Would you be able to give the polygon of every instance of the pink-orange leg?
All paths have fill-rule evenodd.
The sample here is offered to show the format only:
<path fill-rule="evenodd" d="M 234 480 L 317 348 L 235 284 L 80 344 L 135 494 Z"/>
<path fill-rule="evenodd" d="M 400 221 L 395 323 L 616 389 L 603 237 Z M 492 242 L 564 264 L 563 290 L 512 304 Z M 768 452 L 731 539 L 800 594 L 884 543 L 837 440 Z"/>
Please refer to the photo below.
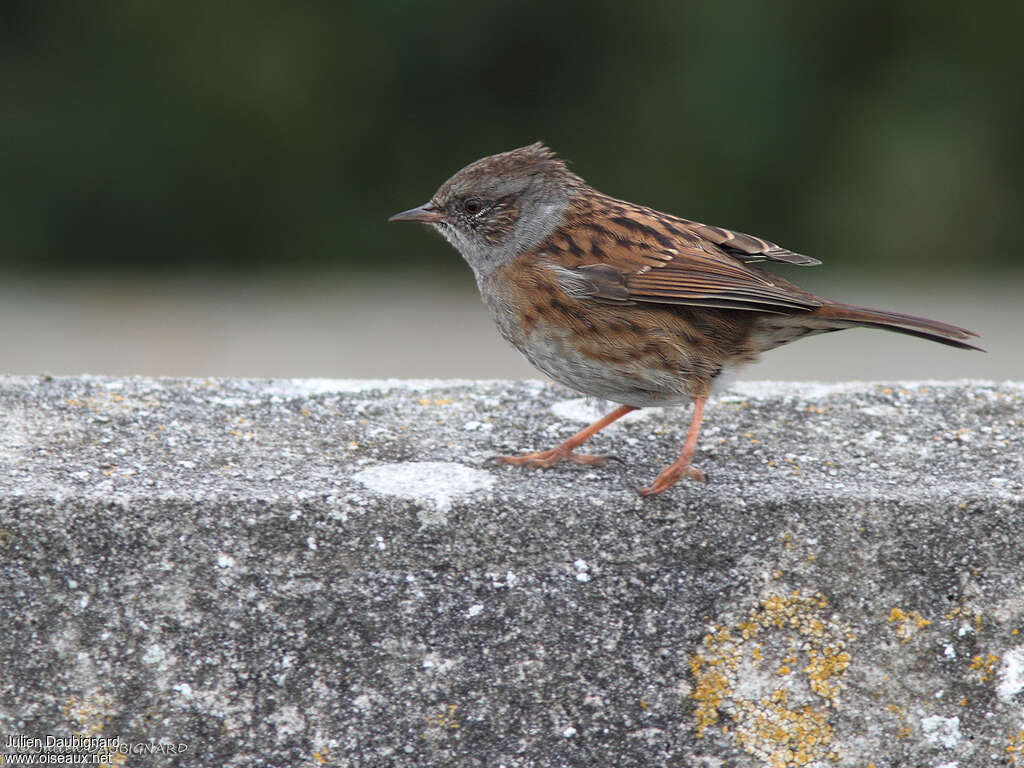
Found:
<path fill-rule="evenodd" d="M 583 464 L 599 466 L 605 464 L 609 457 L 586 454 L 576 454 L 574 450 L 599 431 L 637 408 L 623 405 L 571 437 L 555 448 L 545 451 L 532 453 L 520 456 L 496 456 L 490 459 L 496 463 L 548 467 L 562 460 Z"/>
<path fill-rule="evenodd" d="M 640 495 L 651 496 L 659 494 L 671 487 L 684 475 L 694 480 L 705 481 L 705 474 L 699 469 L 690 465 L 692 459 L 696 449 L 696 445 L 704 407 L 707 397 L 701 397 L 694 400 L 692 420 L 681 452 L 677 460 L 661 472 L 650 486 L 639 490 Z"/>

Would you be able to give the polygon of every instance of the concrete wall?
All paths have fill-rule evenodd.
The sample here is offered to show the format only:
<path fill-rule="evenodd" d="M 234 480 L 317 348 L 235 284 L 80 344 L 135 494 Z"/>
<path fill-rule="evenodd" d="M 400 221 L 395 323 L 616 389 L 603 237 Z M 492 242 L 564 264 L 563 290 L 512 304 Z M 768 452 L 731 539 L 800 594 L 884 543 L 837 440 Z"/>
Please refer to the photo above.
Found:
<path fill-rule="evenodd" d="M 688 422 L 687 411 L 645 411 L 595 437 L 591 449 L 621 458 L 601 468 L 566 465 L 543 471 L 484 464 L 490 454 L 551 447 L 598 412 L 566 390 L 536 382 L 403 382 L 5 378 L 0 380 L 0 734 L 0 752 L 32 752 L 37 739 L 78 735 L 120 739 L 112 764 L 192 766 L 858 766 L 958 766 L 1024 763 L 1024 385 L 1008 383 L 744 384 L 709 407 L 696 463 L 709 473 L 706 486 L 686 481 L 654 500 L 635 493 L 677 454 Z M 178 754 L 140 755 L 147 744 L 180 745 Z"/>

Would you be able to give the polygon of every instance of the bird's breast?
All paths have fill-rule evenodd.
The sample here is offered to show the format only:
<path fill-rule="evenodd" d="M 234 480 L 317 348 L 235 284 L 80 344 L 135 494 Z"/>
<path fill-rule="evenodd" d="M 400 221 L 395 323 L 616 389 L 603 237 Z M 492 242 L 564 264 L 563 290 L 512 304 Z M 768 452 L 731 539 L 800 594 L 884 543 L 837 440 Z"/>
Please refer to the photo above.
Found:
<path fill-rule="evenodd" d="M 639 407 L 678 404 L 705 393 L 722 367 L 720 356 L 723 349 L 700 328 L 686 320 L 686 311 L 655 306 L 616 306 L 567 296 L 552 271 L 540 263 L 512 263 L 497 270 L 481 287 L 482 296 L 501 335 L 517 348 L 533 365 L 558 382 L 589 395 Z"/>

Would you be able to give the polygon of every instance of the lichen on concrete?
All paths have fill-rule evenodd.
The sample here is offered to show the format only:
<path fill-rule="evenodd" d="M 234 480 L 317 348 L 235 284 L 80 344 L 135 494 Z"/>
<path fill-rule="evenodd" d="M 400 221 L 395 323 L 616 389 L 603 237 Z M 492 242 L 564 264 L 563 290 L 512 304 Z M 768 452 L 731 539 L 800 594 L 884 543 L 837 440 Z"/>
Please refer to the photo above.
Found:
<path fill-rule="evenodd" d="M 603 467 L 564 465 L 543 471 L 489 464 L 489 455 L 549 448 L 607 407 L 543 382 L 463 381 L 196 380 L 0 377 L 0 733 L 118 737 L 129 743 L 188 745 L 184 752 L 114 755 L 111 764 L 203 766 L 661 766 L 933 766 L 1024 765 L 1024 386 L 1012 383 L 743 383 L 709 405 L 695 463 L 709 474 L 708 484 L 683 483 L 652 500 L 635 493 L 678 453 L 689 420 L 685 410 L 647 410 L 597 435 L 587 449 L 619 458 Z"/>

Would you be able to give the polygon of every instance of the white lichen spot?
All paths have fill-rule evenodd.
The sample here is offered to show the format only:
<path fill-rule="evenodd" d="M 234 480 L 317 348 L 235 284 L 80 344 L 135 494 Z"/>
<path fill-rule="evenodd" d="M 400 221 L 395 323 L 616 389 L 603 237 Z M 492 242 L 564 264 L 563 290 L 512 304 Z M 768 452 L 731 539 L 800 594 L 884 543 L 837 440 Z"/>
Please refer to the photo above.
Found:
<path fill-rule="evenodd" d="M 1005 653 L 998 673 L 999 681 L 996 687 L 997 696 L 1004 702 L 1008 702 L 1015 696 L 1024 690 L 1024 646 L 1020 646 Z"/>
<path fill-rule="evenodd" d="M 191 687 L 188 683 L 179 683 L 171 686 L 172 690 L 176 691 L 184 698 L 191 698 L 193 695 L 193 691 Z"/>
<path fill-rule="evenodd" d="M 562 732 L 563 737 L 567 738 L 571 738 L 577 734 L 577 731 L 574 727 L 570 726 L 565 728 Z"/>
<path fill-rule="evenodd" d="M 790 398 L 794 397 L 805 400 L 819 400 L 834 395 L 862 391 L 870 386 L 870 383 L 860 382 L 846 382 L 832 383 L 810 382 L 768 381 L 738 381 L 731 388 L 730 394 L 721 398 L 724 403 L 743 400 L 762 400 L 778 398 Z"/>
<path fill-rule="evenodd" d="M 167 654 L 161 646 L 154 644 L 147 649 L 142 658 L 143 663 L 148 664 L 158 664 L 164 660 Z"/>
<path fill-rule="evenodd" d="M 287 705 L 274 712 L 269 715 L 268 720 L 276 729 L 279 736 L 291 736 L 302 733 L 306 727 L 306 722 L 305 718 L 298 708 L 291 705 Z"/>
<path fill-rule="evenodd" d="M 899 409 L 889 405 L 873 405 L 860 408 L 860 412 L 872 416 L 882 418 L 891 418 L 899 415 Z"/>
<path fill-rule="evenodd" d="M 355 474 L 353 478 L 368 488 L 379 493 L 415 501 L 424 507 L 416 512 L 420 522 L 425 525 L 442 525 L 447 523 L 447 514 L 455 498 L 490 488 L 493 484 L 493 478 L 485 471 L 450 462 L 404 462 L 396 464 L 382 464 L 365 469 Z"/>
<path fill-rule="evenodd" d="M 216 565 L 221 568 L 227 569 L 235 567 L 235 559 L 231 556 L 225 553 L 221 553 L 217 558 Z"/>
<path fill-rule="evenodd" d="M 576 398 L 557 402 L 551 406 L 552 413 L 558 418 L 583 424 L 590 424 L 605 416 L 617 406 L 613 404 L 590 398 Z M 633 422 L 647 419 L 651 411 L 660 409 L 646 408 L 629 413 L 617 421 L 622 422 Z"/>
<path fill-rule="evenodd" d="M 455 660 L 443 657 L 435 652 L 431 652 L 426 655 L 421 663 L 422 668 L 437 674 L 445 674 L 451 670 L 456 664 Z"/>
<path fill-rule="evenodd" d="M 503 575 L 492 572 L 488 572 L 486 575 L 491 581 L 492 587 L 497 588 L 506 588 L 510 589 L 516 586 L 518 582 L 518 577 L 512 571 L 508 571 Z"/>
<path fill-rule="evenodd" d="M 938 744 L 947 749 L 951 749 L 961 740 L 960 722 L 958 717 L 944 718 L 938 715 L 922 718 L 921 725 L 925 737 L 930 743 Z"/>
<path fill-rule="evenodd" d="M 480 604 L 471 605 L 467 611 L 468 618 L 472 618 L 480 614 L 484 610 L 484 606 Z"/>

